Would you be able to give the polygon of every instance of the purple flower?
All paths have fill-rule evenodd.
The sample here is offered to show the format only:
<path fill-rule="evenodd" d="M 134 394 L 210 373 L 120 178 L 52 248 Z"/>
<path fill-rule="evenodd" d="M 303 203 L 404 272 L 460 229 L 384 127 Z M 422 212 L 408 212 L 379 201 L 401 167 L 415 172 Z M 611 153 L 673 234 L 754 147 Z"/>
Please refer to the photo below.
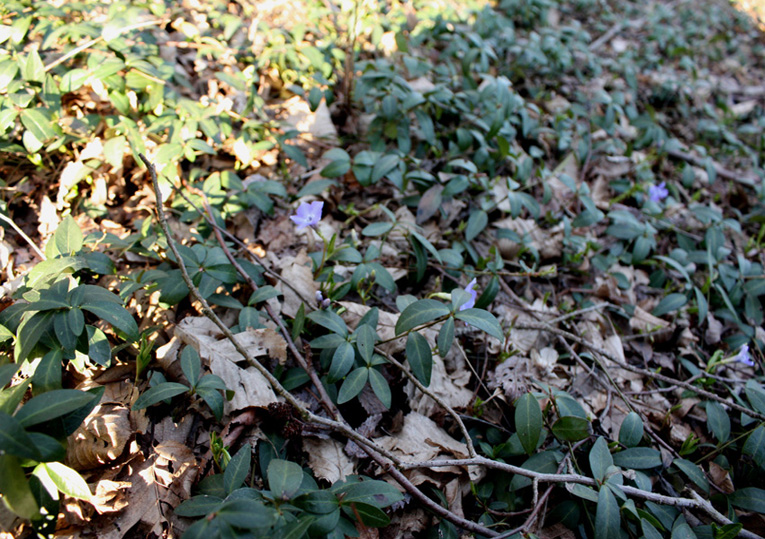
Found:
<path fill-rule="evenodd" d="M 297 225 L 297 230 L 301 230 L 308 226 L 314 226 L 320 221 L 322 213 L 323 205 L 322 200 L 309 203 L 305 202 L 301 203 L 297 210 L 296 215 L 289 217 Z"/>
<path fill-rule="evenodd" d="M 474 307 L 477 296 L 477 290 L 475 289 L 477 286 L 477 281 L 475 278 L 466 286 L 465 291 L 469 293 L 471 297 L 467 302 L 460 306 L 459 310 L 462 311 Z"/>
<path fill-rule="evenodd" d="M 735 359 L 737 361 L 753 367 L 755 364 L 751 358 L 749 352 L 749 348 L 748 344 L 743 344 L 738 354 Z"/>
<path fill-rule="evenodd" d="M 654 185 L 650 186 L 649 191 L 649 197 L 651 201 L 655 202 L 659 202 L 668 196 L 668 192 L 665 182 L 661 182 L 658 186 Z"/>

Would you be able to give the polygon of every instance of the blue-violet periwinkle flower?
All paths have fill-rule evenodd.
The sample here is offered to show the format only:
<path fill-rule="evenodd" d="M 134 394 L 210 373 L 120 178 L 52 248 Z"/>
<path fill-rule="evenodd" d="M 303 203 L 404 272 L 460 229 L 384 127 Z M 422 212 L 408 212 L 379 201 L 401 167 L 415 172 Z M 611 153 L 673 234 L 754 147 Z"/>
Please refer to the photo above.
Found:
<path fill-rule="evenodd" d="M 476 289 L 477 285 L 477 281 L 475 278 L 466 286 L 465 291 L 469 293 L 471 297 L 467 302 L 460 306 L 459 310 L 462 311 L 474 307 L 477 297 L 477 291 Z"/>
<path fill-rule="evenodd" d="M 755 366 L 754 362 L 751 358 L 749 352 L 749 348 L 748 344 L 743 344 L 737 356 L 736 357 L 736 361 L 743 363 L 749 366 Z"/>
<path fill-rule="evenodd" d="M 659 202 L 668 196 L 668 192 L 665 182 L 661 182 L 658 186 L 654 185 L 650 186 L 649 191 L 649 197 L 651 201 L 655 202 Z"/>
<path fill-rule="evenodd" d="M 314 226 L 320 221 L 322 213 L 323 205 L 322 200 L 309 203 L 305 202 L 301 203 L 296 212 L 296 215 L 289 217 L 297 226 L 297 230 L 301 230 L 308 226 Z"/>

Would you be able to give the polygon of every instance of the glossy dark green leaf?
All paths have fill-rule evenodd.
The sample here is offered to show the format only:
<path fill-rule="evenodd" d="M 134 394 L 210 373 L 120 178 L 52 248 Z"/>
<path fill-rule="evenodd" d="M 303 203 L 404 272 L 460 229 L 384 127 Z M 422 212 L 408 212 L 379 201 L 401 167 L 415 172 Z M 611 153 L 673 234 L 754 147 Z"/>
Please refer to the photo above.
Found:
<path fill-rule="evenodd" d="M 198 517 L 205 516 L 217 510 L 223 502 L 223 499 L 215 496 L 203 495 L 197 495 L 183 502 L 173 510 L 175 514 L 182 517 Z"/>
<path fill-rule="evenodd" d="M 765 425 L 761 424 L 748 436 L 743 448 L 743 453 L 751 456 L 755 462 L 761 469 L 765 469 Z"/>
<path fill-rule="evenodd" d="M 745 487 L 737 490 L 728 496 L 729 501 L 735 506 L 748 511 L 753 511 L 761 514 L 765 514 L 765 490 L 754 487 Z"/>
<path fill-rule="evenodd" d="M 67 414 L 90 404 L 94 398 L 93 394 L 82 391 L 70 389 L 60 389 L 46 392 L 27 401 L 14 416 L 22 426 L 27 427 L 41 423 Z"/>
<path fill-rule="evenodd" d="M 416 332 L 413 332 L 408 335 L 406 345 L 406 357 L 413 375 L 426 387 L 430 385 L 433 363 L 432 351 L 429 344 L 423 336 Z"/>
<path fill-rule="evenodd" d="M 347 515 L 352 518 L 354 517 L 360 519 L 363 525 L 376 528 L 386 526 L 390 523 L 390 519 L 385 512 L 373 505 L 358 502 L 354 502 L 351 507 L 344 506 L 344 509 Z"/>
<path fill-rule="evenodd" d="M 688 300 L 687 296 L 684 294 L 676 293 L 672 293 L 662 299 L 652 312 L 653 315 L 658 317 L 677 310 L 687 304 Z"/>
<path fill-rule="evenodd" d="M 348 336 L 348 330 L 346 324 L 335 312 L 327 310 L 318 310 L 305 315 L 315 323 L 343 337 Z"/>
<path fill-rule="evenodd" d="M 328 380 L 331 382 L 337 381 L 346 376 L 353 366 L 355 354 L 353 347 L 350 343 L 343 341 L 341 345 L 337 348 L 333 354 L 328 375 Z"/>
<path fill-rule="evenodd" d="M 707 422 L 708 427 L 711 432 L 720 443 L 726 442 L 730 436 L 731 426 L 730 419 L 727 413 L 719 403 L 715 401 L 708 401 L 706 404 Z"/>
<path fill-rule="evenodd" d="M 765 414 L 765 391 L 756 381 L 749 379 L 745 386 L 745 391 L 748 399 L 754 410 L 755 410 L 762 414 Z"/>
<path fill-rule="evenodd" d="M 476 210 L 470 214 L 465 231 L 465 239 L 469 242 L 476 238 L 485 228 L 488 223 L 488 216 L 486 212 L 482 210 Z"/>
<path fill-rule="evenodd" d="M 386 408 L 390 409 L 392 400 L 392 397 L 389 385 L 382 374 L 376 368 L 372 368 L 368 370 L 369 381 L 370 385 L 375 394 Z"/>
<path fill-rule="evenodd" d="M 200 385 L 196 387 L 196 392 L 205 402 L 211 410 L 218 421 L 222 418 L 224 410 L 224 402 L 223 397 L 219 390 L 200 386 L 207 376 L 200 381 Z"/>
<path fill-rule="evenodd" d="M 613 466 L 613 459 L 607 444 L 604 438 L 599 436 L 591 449 L 588 457 L 593 477 L 598 483 L 602 483 L 609 467 Z"/>
<path fill-rule="evenodd" d="M 201 373 L 201 360 L 197 351 L 192 346 L 188 345 L 182 351 L 180 360 L 181 368 L 184 374 L 192 387 L 196 386 Z"/>
<path fill-rule="evenodd" d="M 400 315 L 395 328 L 396 335 L 402 334 L 419 326 L 433 321 L 439 318 L 450 314 L 449 308 L 441 302 L 431 299 L 422 299 L 414 302 L 407 306 Z"/>
<path fill-rule="evenodd" d="M 252 452 L 252 447 L 248 444 L 244 444 L 240 450 L 231 458 L 224 472 L 224 488 L 227 496 L 242 485 L 250 472 L 250 467 Z"/>
<path fill-rule="evenodd" d="M 276 520 L 275 511 L 258 501 L 247 499 L 235 499 L 226 502 L 218 508 L 217 513 L 218 518 L 230 525 L 237 528 L 254 529 L 268 528 L 274 524 Z"/>
<path fill-rule="evenodd" d="M 93 326 L 87 325 L 86 329 L 88 336 L 88 357 L 97 364 L 105 367 L 109 365 L 111 361 L 111 347 L 107 338 L 103 331 Z"/>
<path fill-rule="evenodd" d="M 3 495 L 3 501 L 12 511 L 21 517 L 27 519 L 31 519 L 38 515 L 39 508 L 31 491 L 24 471 L 19 462 L 18 458 L 14 456 L 5 454 L 7 455 L 0 455 L 0 491 Z"/>
<path fill-rule="evenodd" d="M 151 387 L 139 396 L 133 406 L 133 410 L 139 410 L 189 391 L 189 387 L 179 383 L 171 382 L 164 382 L 152 387 Z"/>
<path fill-rule="evenodd" d="M 632 447 L 613 455 L 615 465 L 624 468 L 637 470 L 654 468 L 662 465 L 661 455 L 659 451 L 653 448 L 641 447 Z"/>
<path fill-rule="evenodd" d="M 623 421 L 619 433 L 619 439 L 620 443 L 627 447 L 634 447 L 638 445 L 642 439 L 644 429 L 642 420 L 637 412 L 630 412 Z"/>
<path fill-rule="evenodd" d="M 368 373 L 369 369 L 366 367 L 360 367 L 351 372 L 346 378 L 340 388 L 337 400 L 338 404 L 342 404 L 351 400 L 361 393 L 368 379 Z"/>
<path fill-rule="evenodd" d="M 138 327 L 134 319 L 126 309 L 120 305 L 109 303 L 105 303 L 97 304 L 89 303 L 82 306 L 83 309 L 89 311 L 110 324 L 117 329 L 123 332 L 128 339 L 132 341 L 138 340 L 139 336 L 139 332 Z"/>
<path fill-rule="evenodd" d="M 709 483 L 703 471 L 699 466 L 688 460 L 681 458 L 676 458 L 672 463 L 679 469 L 692 481 L 703 490 L 708 493 L 710 488 Z"/>
<path fill-rule="evenodd" d="M 516 403 L 515 416 L 515 422 L 516 430 L 522 446 L 527 454 L 531 454 L 535 451 L 540 438 L 543 424 L 543 419 L 540 406 L 537 400 L 531 393 L 527 393 L 518 399 Z"/>
<path fill-rule="evenodd" d="M 13 417 L 3 412 L 0 412 L 0 454 L 3 453 L 29 459 L 36 460 L 40 459 L 40 454 L 36 447 L 20 423 Z"/>
<path fill-rule="evenodd" d="M 590 424 L 587 419 L 573 416 L 566 416 L 558 419 L 552 426 L 552 433 L 561 441 L 575 442 L 583 439 L 589 436 Z"/>
<path fill-rule="evenodd" d="M 455 332 L 455 325 L 453 317 L 449 317 L 444 322 L 439 332 L 437 343 L 439 354 L 442 357 L 446 357 L 453 343 Z"/>
<path fill-rule="evenodd" d="M 402 500 L 403 496 L 400 491 L 385 481 L 375 480 L 365 480 L 360 482 L 348 483 L 338 488 L 337 491 L 342 503 L 346 504 L 354 502 L 366 503 L 381 508 L 387 507 Z"/>
<path fill-rule="evenodd" d="M 18 337 L 15 344 L 14 357 L 17 364 L 24 361 L 48 329 L 52 328 L 54 311 L 43 311 L 34 314 L 21 323 L 17 332 Z"/>
<path fill-rule="evenodd" d="M 356 346 L 363 360 L 368 364 L 371 360 L 371 358 L 374 353 L 374 347 L 377 340 L 377 335 L 374 328 L 370 325 L 365 324 L 358 326 L 355 332 L 356 340 Z"/>
<path fill-rule="evenodd" d="M 389 232 L 393 228 L 394 224 L 389 222 L 376 222 L 366 226 L 362 231 L 362 235 L 368 237 L 374 237 L 381 236 Z"/>
<path fill-rule="evenodd" d="M 608 539 L 621 539 L 620 526 L 621 517 L 618 504 L 616 499 L 609 488 L 604 487 L 599 490 L 595 522 L 595 527 L 599 538 Z"/>
<path fill-rule="evenodd" d="M 46 353 L 37 365 L 32 378 L 33 389 L 35 394 L 39 394 L 56 389 L 61 389 L 62 361 L 64 356 L 63 352 L 59 347 Z"/>
<path fill-rule="evenodd" d="M 269 488 L 274 496 L 280 499 L 285 500 L 292 498 L 299 490 L 303 480 L 303 472 L 301 466 L 293 462 L 279 459 L 272 459 L 268 466 L 267 475 Z"/>
<path fill-rule="evenodd" d="M 504 342 L 504 333 L 500 324 L 494 315 L 482 309 L 470 308 L 455 313 L 454 317 L 484 331 L 488 334 Z"/>
<path fill-rule="evenodd" d="M 316 490 L 301 496 L 293 501 L 295 505 L 309 512 L 316 514 L 330 514 L 338 508 L 338 500 L 335 494 L 326 490 Z"/>

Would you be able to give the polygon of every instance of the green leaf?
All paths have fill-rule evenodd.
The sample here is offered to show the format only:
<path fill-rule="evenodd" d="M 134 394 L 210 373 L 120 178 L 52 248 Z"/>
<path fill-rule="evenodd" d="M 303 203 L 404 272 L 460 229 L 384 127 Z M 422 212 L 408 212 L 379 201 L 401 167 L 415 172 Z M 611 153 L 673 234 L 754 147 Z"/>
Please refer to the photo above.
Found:
<path fill-rule="evenodd" d="M 338 500 L 335 494 L 326 490 L 316 490 L 301 496 L 293 501 L 295 505 L 311 513 L 318 514 L 330 514 L 338 508 Z"/>
<path fill-rule="evenodd" d="M 63 219 L 57 228 L 53 238 L 55 243 L 55 247 L 58 253 L 65 256 L 74 254 L 81 250 L 83 245 L 83 236 L 82 231 L 79 226 L 70 215 Z"/>
<path fill-rule="evenodd" d="M 190 388 L 182 384 L 173 382 L 163 382 L 147 390 L 137 399 L 132 408 L 134 410 L 139 410 L 189 391 Z"/>
<path fill-rule="evenodd" d="M 454 317 L 473 326 L 504 342 L 504 334 L 500 324 L 494 315 L 482 309 L 470 308 L 455 313 Z"/>
<path fill-rule="evenodd" d="M 433 321 L 441 317 L 449 315 L 450 311 L 448 307 L 440 302 L 432 299 L 422 299 L 408 305 L 400 315 L 395 327 L 395 334 L 399 335 L 416 327 Z"/>
<path fill-rule="evenodd" d="M 250 472 L 251 455 L 252 449 L 250 444 L 244 444 L 240 450 L 231 458 L 224 472 L 224 489 L 227 496 L 242 485 Z"/>
<path fill-rule="evenodd" d="M 342 404 L 349 401 L 361 393 L 368 379 L 368 375 L 369 369 L 366 367 L 360 367 L 351 372 L 346 378 L 339 391 L 338 396 L 337 403 Z"/>
<path fill-rule="evenodd" d="M 54 313 L 54 332 L 61 346 L 68 351 L 73 351 L 77 344 L 77 339 L 81 332 L 75 334 L 74 329 L 69 325 L 70 319 L 68 315 L 70 311 L 59 310 Z"/>
<path fill-rule="evenodd" d="M 745 391 L 748 399 L 753 408 L 761 414 L 765 414 L 765 391 L 756 381 L 749 379 L 745 386 Z"/>
<path fill-rule="evenodd" d="M 751 456 L 755 462 L 761 469 L 765 469 L 765 425 L 761 424 L 748 436 L 743 448 L 743 453 Z"/>
<path fill-rule="evenodd" d="M 40 463 L 37 467 L 44 470 L 55 485 L 58 490 L 70 497 L 88 501 L 91 499 L 92 495 L 86 482 L 78 472 L 59 462 Z"/>
<path fill-rule="evenodd" d="M 455 332 L 455 325 L 453 317 L 449 317 L 444 322 L 439 332 L 437 343 L 439 354 L 442 358 L 447 355 L 453 343 Z"/>
<path fill-rule="evenodd" d="M 607 443 L 603 437 L 598 437 L 589 454 L 589 461 L 593 477 L 598 483 L 602 483 L 609 467 L 613 466 L 613 458 L 608 447 Z"/>
<path fill-rule="evenodd" d="M 388 383 L 380 372 L 377 369 L 371 368 L 368 370 L 369 382 L 375 394 L 386 408 L 390 409 L 392 400 L 391 392 Z"/>
<path fill-rule="evenodd" d="M 253 305 L 267 300 L 271 298 L 276 297 L 282 293 L 280 292 L 270 285 L 264 285 L 255 290 L 248 301 L 248 305 Z"/>
<path fill-rule="evenodd" d="M 465 231 L 465 239 L 469 242 L 473 240 L 484 230 L 488 223 L 488 216 L 486 212 L 482 210 L 478 210 L 471 213 L 469 217 Z"/>
<path fill-rule="evenodd" d="M 305 315 L 315 323 L 331 331 L 344 337 L 348 335 L 348 330 L 344 321 L 335 312 L 327 310 L 318 310 Z"/>
<path fill-rule="evenodd" d="M 384 235 L 388 232 L 393 228 L 394 224 L 389 222 L 376 222 L 366 226 L 362 231 L 362 235 L 368 237 L 375 237 Z"/>
<path fill-rule="evenodd" d="M 227 501 L 217 510 L 217 517 L 233 527 L 248 529 L 267 528 L 273 525 L 276 520 L 275 512 L 270 508 L 263 505 L 263 503 L 256 500 L 240 498 Z"/>
<path fill-rule="evenodd" d="M 46 392 L 27 401 L 14 416 L 23 427 L 29 427 L 67 414 L 90 404 L 95 397 L 92 393 L 70 389 L 60 389 Z"/>
<path fill-rule="evenodd" d="M 642 439 L 644 430 L 643 422 L 639 415 L 635 412 L 630 412 L 623 421 L 619 433 L 619 439 L 620 443 L 627 447 L 634 447 L 638 445 Z"/>
<path fill-rule="evenodd" d="M 19 422 L 13 417 L 3 412 L 0 412 L 0 453 L 4 453 L 24 458 L 35 460 L 39 460 L 40 456 L 39 452 L 26 432 Z"/>
<path fill-rule="evenodd" d="M 301 467 L 296 463 L 289 461 L 277 459 L 273 459 L 269 464 L 267 470 L 267 475 L 269 488 L 275 497 L 282 500 L 287 500 L 293 497 L 299 490 L 303 480 L 303 472 Z"/>
<path fill-rule="evenodd" d="M 129 340 L 134 341 L 139 339 L 140 335 L 138 327 L 135 321 L 128 311 L 120 305 L 110 303 L 92 304 L 83 304 L 82 309 L 89 311 L 108 323 L 118 330 L 122 331 Z"/>
<path fill-rule="evenodd" d="M 674 460 L 673 464 L 679 469 L 692 481 L 703 490 L 707 493 L 709 493 L 709 483 L 704 473 L 699 466 L 688 460 L 680 458 Z"/>
<path fill-rule="evenodd" d="M 377 528 L 386 526 L 390 523 L 390 519 L 385 512 L 375 506 L 358 502 L 354 502 L 351 507 L 344 507 L 346 514 L 350 517 L 360 518 L 362 524 L 369 527 Z"/>
<path fill-rule="evenodd" d="M 522 446 L 527 454 L 531 455 L 535 451 L 540 438 L 543 424 L 543 418 L 540 406 L 537 400 L 531 393 L 527 393 L 518 399 L 516 403 L 515 416 L 515 424 L 517 433 Z"/>
<path fill-rule="evenodd" d="M 328 381 L 331 382 L 337 381 L 346 376 L 353 366 L 355 356 L 353 346 L 347 342 L 343 342 L 335 351 L 332 358 L 328 375 Z"/>
<path fill-rule="evenodd" d="M 203 377 L 196 389 L 196 393 L 202 398 L 211 410 L 217 420 L 221 420 L 224 410 L 224 404 L 223 397 L 218 388 L 202 387 L 205 381 L 213 375 L 209 375 L 204 377 Z"/>
<path fill-rule="evenodd" d="M 17 331 L 18 336 L 15 344 L 14 355 L 16 363 L 22 363 L 28 356 L 40 339 L 53 324 L 53 318 L 54 312 L 50 311 L 42 311 L 34 314 L 22 322 Z"/>
<path fill-rule="evenodd" d="M 662 299 L 652 312 L 653 315 L 658 317 L 677 310 L 684 306 L 689 301 L 686 295 L 678 293 L 672 293 Z"/>
<path fill-rule="evenodd" d="M 57 133 L 51 126 L 52 124 L 50 118 L 45 115 L 41 111 L 46 109 L 36 108 L 22 110 L 20 114 L 20 118 L 23 125 L 40 143 L 44 143 L 55 137 Z"/>
<path fill-rule="evenodd" d="M 616 499 L 609 488 L 601 488 L 598 493 L 598 498 L 595 522 L 595 527 L 599 538 L 608 539 L 621 539 L 620 526 L 620 522 L 621 518 L 618 504 Z"/>
<path fill-rule="evenodd" d="M 38 394 L 57 389 L 61 389 L 62 366 L 63 352 L 59 347 L 55 349 L 47 352 L 35 369 L 32 379 L 34 393 Z"/>
<path fill-rule="evenodd" d="M 765 490 L 754 487 L 748 487 L 737 490 L 728 496 L 729 501 L 735 506 L 748 511 L 753 511 L 761 514 L 765 514 Z"/>
<path fill-rule="evenodd" d="M 663 536 L 661 534 L 647 519 L 643 518 L 641 521 L 641 526 L 643 533 L 644 539 L 663 539 Z"/>
<path fill-rule="evenodd" d="M 86 328 L 88 335 L 88 355 L 90 359 L 99 365 L 106 367 L 110 364 L 111 358 L 111 347 L 107 338 L 103 331 L 91 325 L 87 325 Z"/>
<path fill-rule="evenodd" d="M 727 413 L 719 403 L 714 401 L 708 401 L 706 404 L 707 420 L 707 424 L 710 431 L 720 443 L 724 443 L 729 439 L 731 428 L 730 419 Z"/>
<path fill-rule="evenodd" d="M 400 491 L 385 481 L 375 480 L 365 480 L 360 482 L 348 483 L 339 487 L 336 491 L 341 498 L 341 503 L 345 504 L 352 503 L 366 503 L 381 508 L 387 507 L 402 500 L 403 496 Z"/>
<path fill-rule="evenodd" d="M 558 440 L 574 442 L 581 440 L 589 436 L 589 429 L 590 425 L 587 419 L 574 416 L 566 416 L 558 419 L 552 426 L 552 432 Z"/>
<path fill-rule="evenodd" d="M 10 455 L 0 455 L 0 491 L 3 495 L 3 501 L 14 513 L 25 519 L 32 520 L 39 512 L 39 508 L 31 491 L 24 471 L 19 462 L 17 457 Z"/>
<path fill-rule="evenodd" d="M 613 455 L 614 459 L 614 464 L 623 468 L 634 469 L 648 469 L 658 467 L 662 465 L 661 455 L 659 451 L 655 449 L 644 447 L 633 447 L 620 452 Z"/>
<path fill-rule="evenodd" d="M 201 374 L 201 359 L 196 349 L 189 345 L 187 345 L 182 352 L 180 360 L 181 368 L 184 374 L 192 387 L 196 386 Z"/>
<path fill-rule="evenodd" d="M 426 387 L 430 385 L 433 363 L 432 351 L 425 337 L 416 332 L 413 332 L 408 335 L 406 346 L 406 357 L 413 375 Z"/>
<path fill-rule="evenodd" d="M 38 52 L 36 49 L 32 49 L 26 58 L 22 75 L 24 80 L 43 83 L 45 76 L 45 69 Z"/>
<path fill-rule="evenodd" d="M 369 364 L 374 353 L 374 347 L 377 340 L 377 335 L 373 327 L 366 324 L 358 326 L 355 332 L 356 340 L 356 346 L 363 360 L 368 364 Z"/>
<path fill-rule="evenodd" d="M 183 517 L 198 517 L 205 516 L 217 510 L 223 502 L 223 499 L 215 496 L 203 495 L 197 495 L 183 502 L 174 509 L 174 514 Z"/>
<path fill-rule="evenodd" d="M 351 166 L 350 160 L 336 160 L 331 162 L 321 170 L 320 175 L 326 178 L 336 178 L 340 177 L 344 175 L 350 170 Z"/>
<path fill-rule="evenodd" d="M 314 516 L 303 516 L 299 520 L 279 529 L 278 535 L 279 539 L 303 539 L 309 529 L 316 519 Z"/>

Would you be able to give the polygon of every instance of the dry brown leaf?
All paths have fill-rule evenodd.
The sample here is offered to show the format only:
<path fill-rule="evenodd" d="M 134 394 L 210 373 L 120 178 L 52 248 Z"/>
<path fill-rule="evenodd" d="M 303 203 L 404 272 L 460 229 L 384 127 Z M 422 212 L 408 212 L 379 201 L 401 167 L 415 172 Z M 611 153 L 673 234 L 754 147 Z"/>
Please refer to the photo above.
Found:
<path fill-rule="evenodd" d="M 296 257 L 284 257 L 280 262 L 282 280 L 274 287 L 283 294 L 283 301 L 281 301 L 281 312 L 290 317 L 294 317 L 305 298 L 309 301 L 314 301 L 315 293 L 320 289 L 314 279 L 311 259 L 306 255 L 306 250 L 302 249 Z M 295 290 L 299 291 L 303 298 L 296 294 Z M 288 287 L 284 282 L 289 283 Z"/>
<path fill-rule="evenodd" d="M 648 332 L 655 331 L 659 329 L 664 329 L 670 326 L 670 323 L 665 320 L 654 316 L 644 310 L 640 307 L 636 305 L 633 315 L 629 321 L 629 326 L 639 332 Z"/>
<path fill-rule="evenodd" d="M 496 221 L 492 224 L 494 228 L 511 230 L 523 238 L 529 235 L 529 245 L 535 248 L 543 259 L 557 258 L 561 256 L 564 236 L 564 227 L 562 223 L 548 229 L 541 229 L 534 219 L 524 219 L 508 217 L 504 219 Z M 504 258 L 513 259 L 524 246 L 502 237 L 498 242 L 498 246 Z"/>
<path fill-rule="evenodd" d="M 285 116 L 284 121 L 289 124 L 302 133 L 306 133 L 318 138 L 326 138 L 335 139 L 337 136 L 337 131 L 332 121 L 329 109 L 324 100 L 321 101 L 315 112 L 311 112 L 309 104 L 305 101 L 303 97 L 297 95 L 282 103 Z"/>
<path fill-rule="evenodd" d="M 472 392 L 467 386 L 471 376 L 465 369 L 457 370 L 451 373 L 447 372 L 444 361 L 438 354 L 433 354 L 433 367 L 431 377 L 431 382 L 428 389 L 452 408 L 464 408 L 468 406 L 472 398 Z M 432 416 L 441 407 L 431 398 L 418 390 L 412 382 L 408 380 L 405 390 L 409 399 L 409 406 L 411 410 L 426 416 Z"/>
<path fill-rule="evenodd" d="M 723 493 L 728 494 L 733 493 L 735 489 L 730 476 L 729 472 L 711 460 L 709 463 L 709 475 L 713 483 L 722 490 Z"/>
<path fill-rule="evenodd" d="M 303 450 L 307 453 L 309 466 L 317 478 L 325 479 L 332 484 L 354 473 L 354 462 L 344 453 L 342 444 L 332 439 L 307 438 L 303 438 Z"/>

